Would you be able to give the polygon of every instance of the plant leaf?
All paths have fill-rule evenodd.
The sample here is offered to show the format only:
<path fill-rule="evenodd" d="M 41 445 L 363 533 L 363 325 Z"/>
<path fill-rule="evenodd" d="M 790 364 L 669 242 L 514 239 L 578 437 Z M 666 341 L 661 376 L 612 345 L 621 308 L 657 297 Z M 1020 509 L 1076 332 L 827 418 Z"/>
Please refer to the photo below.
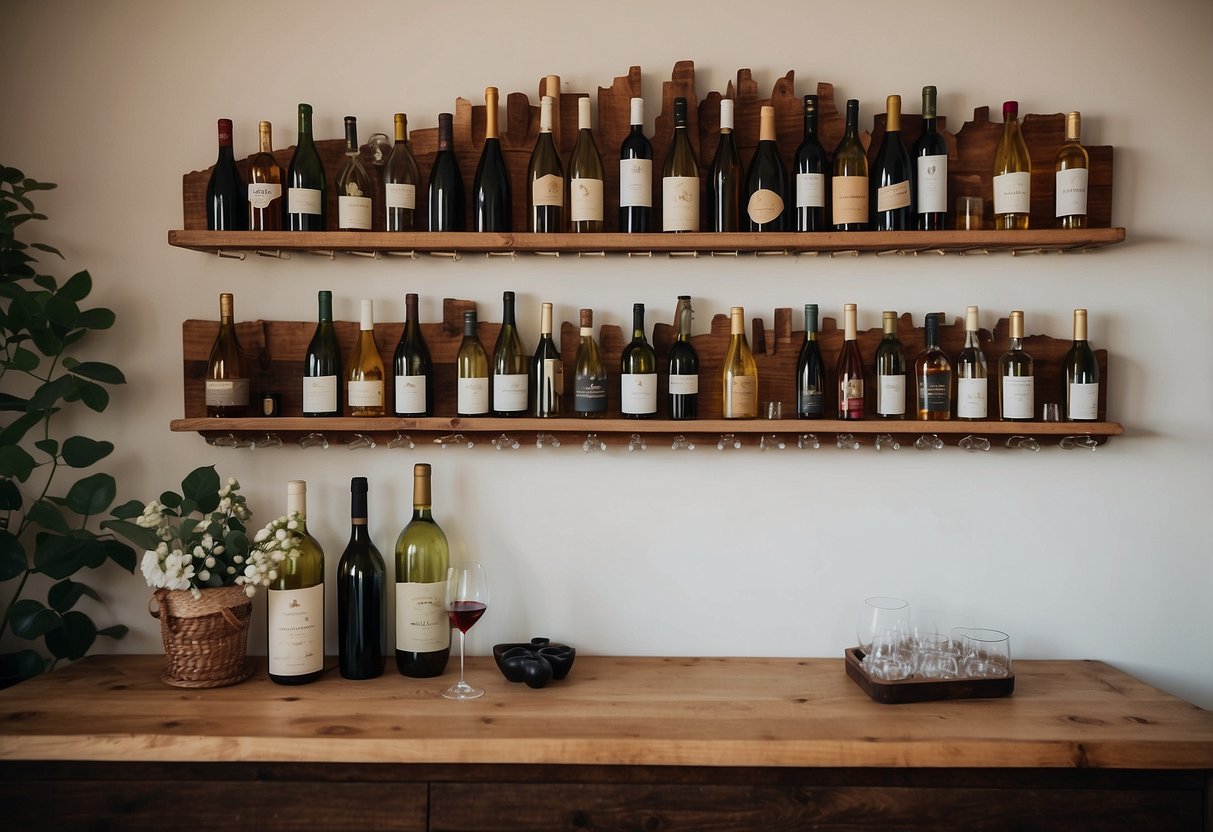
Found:
<path fill-rule="evenodd" d="M 0 654 L 0 688 L 6 688 L 39 675 L 46 669 L 46 661 L 38 651 L 31 649 L 24 649 L 19 651 Z"/>
<path fill-rule="evenodd" d="M 216 509 L 220 500 L 218 493 L 220 486 L 220 478 L 214 466 L 198 467 L 182 481 L 182 495 L 187 500 L 191 500 L 203 514 L 208 514 Z"/>
<path fill-rule="evenodd" d="M 134 543 L 136 547 L 145 550 L 155 550 L 161 541 L 153 530 L 139 526 L 134 523 L 124 519 L 109 519 L 101 522 L 100 526 Z"/>
<path fill-rule="evenodd" d="M 137 557 L 134 549 L 130 546 L 119 541 L 111 539 L 106 539 L 101 541 L 107 557 L 129 573 L 134 573 L 137 563 Z"/>
<path fill-rule="evenodd" d="M 17 418 L 0 432 L 0 446 L 17 444 L 33 426 L 41 422 L 43 414 L 35 412 L 26 414 Z"/>
<path fill-rule="evenodd" d="M 24 573 L 28 568 L 27 556 L 24 548 L 18 538 L 10 532 L 3 530 L 0 534 L 0 582 L 8 581 Z"/>
<path fill-rule="evenodd" d="M 177 509 L 181 506 L 183 501 L 182 497 L 174 492 L 168 491 L 164 491 L 160 496 L 159 502 L 168 508 Z"/>
<path fill-rule="evenodd" d="M 45 639 L 47 647 L 55 657 L 75 660 L 82 658 L 96 641 L 97 629 L 90 617 L 81 612 L 73 610 L 62 614 L 62 626 L 47 633 Z"/>
<path fill-rule="evenodd" d="M 57 456 L 59 448 L 57 440 L 49 438 L 36 441 L 34 444 L 36 448 L 52 458 Z"/>
<path fill-rule="evenodd" d="M 110 397 L 107 390 L 95 383 L 88 381 L 80 380 L 78 389 L 79 397 L 87 407 L 98 413 L 103 412 L 108 405 Z"/>
<path fill-rule="evenodd" d="M 53 585 L 48 591 L 47 600 L 50 607 L 60 613 L 64 613 L 72 609 L 81 597 L 87 596 L 97 601 L 102 600 L 99 594 L 86 584 L 69 579 L 65 579 Z"/>
<path fill-rule="evenodd" d="M 60 616 L 52 610 L 48 609 L 41 603 L 33 599 L 20 599 L 13 603 L 8 612 L 8 619 L 15 635 L 27 639 L 36 639 L 61 626 L 62 620 Z"/>
<path fill-rule="evenodd" d="M 125 625 L 113 625 L 97 631 L 97 635 L 119 640 L 126 636 L 130 629 Z"/>
<path fill-rule="evenodd" d="M 59 290 L 58 294 L 68 300 L 78 302 L 87 296 L 92 291 L 92 280 L 88 271 L 82 271 L 73 275 Z"/>
<path fill-rule="evenodd" d="M 97 473 L 84 478 L 73 484 L 64 500 L 64 504 L 79 515 L 88 516 L 99 514 L 107 509 L 114 501 L 116 494 L 116 483 L 112 475 L 101 473 Z"/>
<path fill-rule="evenodd" d="M 64 260 L 64 255 L 56 248 L 47 244 L 39 243 L 32 243 L 31 246 L 36 249 L 54 254 Z"/>
<path fill-rule="evenodd" d="M 17 510 L 21 508 L 23 504 L 23 499 L 20 491 L 12 480 L 6 477 L 0 479 L 0 511 L 8 511 Z"/>
<path fill-rule="evenodd" d="M 58 355 L 62 349 L 62 343 L 59 337 L 45 323 L 37 322 L 29 327 L 29 334 L 35 345 L 45 355 Z"/>
<path fill-rule="evenodd" d="M 71 373 L 108 384 L 124 384 L 126 380 L 124 374 L 115 366 L 100 362 L 81 362 L 69 368 Z"/>
<path fill-rule="evenodd" d="M 87 565 L 84 560 L 86 540 L 69 536 L 45 532 L 37 535 L 35 541 L 34 561 L 35 571 L 57 580 L 69 577 Z"/>
<path fill-rule="evenodd" d="M 33 411 L 43 411 L 50 410 L 61 400 L 72 400 L 78 397 L 78 389 L 81 381 L 69 373 L 58 377 L 39 386 L 27 404 L 28 408 Z"/>
<path fill-rule="evenodd" d="M 76 326 L 80 315 L 80 309 L 76 303 L 60 293 L 55 293 L 48 302 L 45 308 L 48 319 L 66 329 L 70 329 Z M 51 286 L 45 287 L 53 291 L 55 287 Z"/>
<path fill-rule="evenodd" d="M 111 512 L 111 516 L 121 519 L 131 519 L 141 515 L 144 508 L 144 504 L 137 500 L 132 500 L 114 508 Z"/>
<path fill-rule="evenodd" d="M 77 326 L 92 330 L 104 330 L 112 327 L 116 318 L 114 312 L 108 308 L 98 307 L 98 308 L 83 310 L 77 320 Z"/>
<path fill-rule="evenodd" d="M 24 372 L 30 372 L 36 369 L 40 362 L 40 358 L 36 353 L 19 347 L 14 352 L 12 357 L 8 363 L 8 366 L 13 369 Z"/>
<path fill-rule="evenodd" d="M 107 441 L 98 441 L 82 436 L 73 436 L 64 441 L 62 451 L 63 461 L 68 465 L 75 468 L 84 468 L 92 465 L 101 459 L 109 455 L 114 449 L 114 445 Z"/>
<path fill-rule="evenodd" d="M 36 463 L 32 456 L 18 445 L 5 445 L 0 448 L 0 476 L 15 478 L 24 483 L 33 471 Z"/>
<path fill-rule="evenodd" d="M 70 531 L 69 525 L 56 505 L 47 499 L 40 499 L 31 505 L 28 514 L 29 521 L 49 531 L 66 534 Z"/>
<path fill-rule="evenodd" d="M 29 407 L 29 400 L 4 392 L 0 392 L 0 411 L 16 411 L 25 412 Z"/>

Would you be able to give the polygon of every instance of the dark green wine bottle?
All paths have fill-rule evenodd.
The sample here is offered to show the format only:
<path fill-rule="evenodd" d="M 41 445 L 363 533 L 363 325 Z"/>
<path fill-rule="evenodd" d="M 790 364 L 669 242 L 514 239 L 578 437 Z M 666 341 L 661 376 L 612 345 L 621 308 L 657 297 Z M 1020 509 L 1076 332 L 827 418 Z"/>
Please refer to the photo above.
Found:
<path fill-rule="evenodd" d="M 322 290 L 318 294 L 319 322 L 306 351 L 303 384 L 303 415 L 320 417 L 341 415 L 341 391 L 343 386 L 340 382 L 343 366 L 332 317 L 332 291 Z"/>
<path fill-rule="evenodd" d="M 351 481 L 351 537 L 339 562 L 337 578 L 339 670 L 344 678 L 357 680 L 375 678 L 382 674 L 384 666 L 386 621 L 385 572 L 384 560 L 369 536 L 367 502 L 368 483 L 366 477 L 354 477 Z"/>
<path fill-rule="evenodd" d="M 325 172 L 314 143 L 312 131 L 312 106 L 301 102 L 298 109 L 299 134 L 297 145 L 289 166 L 287 181 L 287 207 L 288 229 L 292 231 L 325 231 L 327 226 L 327 201 Z"/>

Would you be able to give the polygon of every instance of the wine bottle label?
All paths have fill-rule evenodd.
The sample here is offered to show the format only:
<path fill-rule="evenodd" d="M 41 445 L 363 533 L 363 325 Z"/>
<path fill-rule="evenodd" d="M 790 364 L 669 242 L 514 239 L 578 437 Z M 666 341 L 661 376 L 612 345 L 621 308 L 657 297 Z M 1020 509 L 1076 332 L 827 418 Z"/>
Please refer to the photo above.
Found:
<path fill-rule="evenodd" d="M 1057 171 L 1055 175 L 1055 217 L 1062 217 L 1080 215 L 1084 217 L 1087 213 L 1087 202 L 1088 170 L 1084 168 Z"/>
<path fill-rule="evenodd" d="M 884 416 L 905 416 L 905 376 L 901 374 L 894 375 L 882 374 L 878 378 L 879 384 L 877 391 L 877 414 Z"/>
<path fill-rule="evenodd" d="M 324 588 L 322 583 L 308 588 L 292 590 L 267 590 L 268 654 L 269 673 L 276 676 L 299 676 L 317 672 L 323 669 L 324 648 L 323 639 L 324 605 Z"/>
<path fill-rule="evenodd" d="M 532 202 L 534 206 L 564 206 L 564 182 L 563 177 L 553 174 L 548 174 L 536 178 L 532 184 Z"/>
<path fill-rule="evenodd" d="M 248 188 L 248 199 L 250 206 L 255 209 L 265 209 L 276 199 L 282 195 L 282 185 L 277 183 L 249 183 Z"/>
<path fill-rule="evenodd" d="M 860 415 L 862 416 L 864 392 L 863 378 L 859 377 L 852 377 L 846 379 L 840 387 L 840 409 L 845 410 L 849 413 L 854 413 L 857 407 Z"/>
<path fill-rule="evenodd" d="M 528 386 L 529 378 L 528 374 L 493 374 L 493 409 L 502 412 L 521 412 L 526 410 L 528 406 Z"/>
<path fill-rule="evenodd" d="M 288 189 L 288 213 L 322 215 L 322 192 L 318 189 L 293 187 Z"/>
<path fill-rule="evenodd" d="M 427 377 L 423 375 L 404 375 L 395 377 L 395 402 L 394 407 L 397 415 L 417 414 L 424 413 L 426 409 Z"/>
<path fill-rule="evenodd" d="M 416 184 L 388 183 L 385 186 L 385 204 L 388 209 L 404 209 L 413 210 L 416 206 Z"/>
<path fill-rule="evenodd" d="M 698 374 L 673 374 L 669 376 L 669 393 L 672 395 L 697 395 L 699 391 L 699 379 Z"/>
<path fill-rule="evenodd" d="M 816 415 L 824 413 L 824 392 L 812 387 L 807 388 L 802 388 L 800 392 L 800 415 Z"/>
<path fill-rule="evenodd" d="M 461 415 L 478 415 L 487 413 L 489 409 L 489 378 L 459 378 L 457 385 L 457 412 Z"/>
<path fill-rule="evenodd" d="M 993 177 L 994 212 L 997 215 L 1006 214 L 1030 214 L 1030 175 L 1027 171 L 997 175 Z"/>
<path fill-rule="evenodd" d="M 988 414 L 987 401 L 987 382 L 985 378 L 957 378 L 957 418 L 986 419 Z"/>
<path fill-rule="evenodd" d="M 833 176 L 832 181 L 833 196 L 832 205 L 832 215 L 834 224 L 866 223 L 868 219 L 868 207 L 869 201 L 867 176 Z"/>
<path fill-rule="evenodd" d="M 747 212 L 750 220 L 757 224 L 767 224 L 777 219 L 782 214 L 784 207 L 784 201 L 778 193 L 767 189 L 758 189 L 750 197 L 747 204 Z"/>
<path fill-rule="evenodd" d="M 672 176 L 663 178 L 662 190 L 663 208 L 663 231 L 685 231 L 694 232 L 699 230 L 699 178 L 695 176 Z"/>
<path fill-rule="evenodd" d="M 880 212 L 894 210 L 910 206 L 911 200 L 910 184 L 908 180 L 877 188 L 877 210 Z"/>
<path fill-rule="evenodd" d="M 825 208 L 825 174 L 819 173 L 796 173 L 796 207 L 801 208 Z"/>
<path fill-rule="evenodd" d="M 575 378 L 574 403 L 574 411 L 582 413 L 602 413 L 607 411 L 607 393 L 605 377 L 595 376 L 579 376 Z"/>
<path fill-rule="evenodd" d="M 1002 381 L 1002 419 L 1032 419 L 1034 412 L 1034 378 L 1030 376 L 1003 376 Z"/>
<path fill-rule="evenodd" d="M 951 373 L 936 373 L 924 376 L 921 380 L 919 394 L 921 398 L 920 408 L 932 413 L 950 413 L 951 405 L 950 399 L 951 381 Z"/>
<path fill-rule="evenodd" d="M 652 160 L 646 159 L 630 158 L 632 159 L 621 159 L 619 163 L 620 185 L 620 207 L 652 207 Z"/>
<path fill-rule="evenodd" d="M 447 649 L 450 643 L 450 623 L 445 607 L 446 580 L 432 583 L 408 582 L 396 583 L 396 650 L 412 652 L 436 652 Z"/>
<path fill-rule="evenodd" d="M 575 221 L 603 221 L 603 183 L 602 179 L 575 178 L 570 181 L 570 220 Z"/>
<path fill-rule="evenodd" d="M 625 414 L 645 415 L 655 413 L 657 408 L 657 374 L 641 374 L 623 373 L 621 377 L 621 411 Z"/>
<path fill-rule="evenodd" d="M 557 358 L 543 358 L 542 363 L 541 376 L 539 380 L 540 386 L 538 393 L 541 412 L 550 415 L 555 414 L 557 398 L 563 396 L 564 386 L 563 362 Z"/>
<path fill-rule="evenodd" d="M 757 377 L 752 375 L 734 375 L 730 381 L 731 404 L 731 412 L 724 415 L 733 417 L 752 416 L 757 416 Z"/>
<path fill-rule="evenodd" d="M 917 156 L 917 213 L 942 213 L 947 211 L 947 155 Z"/>
<path fill-rule="evenodd" d="M 205 383 L 205 403 L 207 407 L 247 406 L 249 399 L 249 379 L 207 379 Z"/>
<path fill-rule="evenodd" d="M 1071 382 L 1068 387 L 1069 391 L 1067 420 L 1098 420 L 1098 395 L 1099 383 L 1087 383 Z"/>
<path fill-rule="evenodd" d="M 336 375 L 308 377 L 303 378 L 303 413 L 331 413 L 337 411 L 338 387 L 338 379 Z"/>
<path fill-rule="evenodd" d="M 382 380 L 365 381 L 367 380 L 358 381 L 350 380 L 347 384 L 347 402 L 351 408 L 382 408 L 384 403 L 384 385 Z"/>
<path fill-rule="evenodd" d="M 370 198 L 358 196 L 338 196 L 338 227 L 342 229 L 363 230 L 371 230 L 372 202 Z"/>

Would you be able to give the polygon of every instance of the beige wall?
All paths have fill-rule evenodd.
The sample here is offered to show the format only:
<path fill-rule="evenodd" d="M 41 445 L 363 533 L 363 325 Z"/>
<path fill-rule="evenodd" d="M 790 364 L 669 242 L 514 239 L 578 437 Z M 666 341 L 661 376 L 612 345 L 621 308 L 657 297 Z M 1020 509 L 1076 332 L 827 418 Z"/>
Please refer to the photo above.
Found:
<path fill-rule="evenodd" d="M 387 552 L 407 516 L 410 462 L 434 462 L 436 513 L 461 553 L 484 560 L 493 582 L 494 607 L 470 637 L 470 649 L 545 633 L 596 653 L 838 655 L 853 639 L 853 605 L 867 594 L 892 593 L 1011 631 L 1018 656 L 1098 658 L 1213 707 L 1213 552 L 1207 519 L 1213 503 L 1213 376 L 1210 372 L 1210 164 L 1201 149 L 1213 126 L 1205 101 L 1213 71 L 1213 7 L 1207 2 L 1021 2 L 1012 20 L 981 3 L 947 4 L 924 13 L 915 4 L 699 3 L 606 4 L 597 13 L 578 3 L 212 2 L 7 2 L 2 14 L 0 158 L 61 187 L 39 203 L 53 217 L 42 232 L 96 279 L 96 300 L 119 311 L 118 327 L 94 348 L 125 370 L 131 383 L 87 430 L 115 442 L 121 499 L 152 497 L 203 462 L 243 481 L 260 521 L 282 511 L 285 479 L 309 480 L 312 522 L 334 569 L 346 539 L 349 476 L 370 476 L 373 538 Z M 343 114 L 357 114 L 364 131 L 389 129 L 391 112 L 405 109 L 414 125 L 427 125 L 459 95 L 475 99 L 486 84 L 530 92 L 546 72 L 560 73 L 568 90 L 591 90 L 639 63 L 650 101 L 676 59 L 695 59 L 701 96 L 747 65 L 764 88 L 791 67 L 803 92 L 822 79 L 863 102 L 866 123 L 890 92 L 900 92 L 912 112 L 922 84 L 938 85 L 942 111 L 957 126 L 977 107 L 1016 97 L 1026 112 L 1084 111 L 1084 139 L 1117 147 L 1114 222 L 1129 229 L 1125 246 L 1085 256 L 665 260 L 369 261 L 355 258 L 228 261 L 168 247 L 164 232 L 181 225 L 180 175 L 213 162 L 215 118 L 234 118 L 239 153 L 252 149 L 257 119 L 273 120 L 279 144 L 293 142 L 295 104 L 313 103 L 319 137 L 338 137 Z M 1093 453 L 841 452 L 649 452 L 588 457 L 578 449 L 497 451 L 214 450 L 196 436 L 169 433 L 168 420 L 181 415 L 180 322 L 213 315 L 218 291 L 235 291 L 239 316 L 309 320 L 319 288 L 334 289 L 338 317 L 355 319 L 359 297 L 374 298 L 381 319 L 400 319 L 403 292 L 420 291 L 423 315 L 433 320 L 443 296 L 474 298 L 492 310 L 507 287 L 520 293 L 520 322 L 533 345 L 539 301 L 554 301 L 561 320 L 592 304 L 606 323 L 624 323 L 633 300 L 666 314 L 680 291 L 694 293 L 702 332 L 711 313 L 739 303 L 755 314 L 816 301 L 829 314 L 857 301 L 861 327 L 877 326 L 882 307 L 915 313 L 979 304 L 987 326 L 1012 307 L 1025 309 L 1030 331 L 1065 335 L 1073 306 L 1090 308 L 1092 340 L 1111 351 L 1109 413 L 1126 425 L 1126 436 Z M 108 600 L 98 619 L 126 621 L 134 630 L 118 650 L 159 650 L 141 579 L 110 569 L 94 579 Z"/>

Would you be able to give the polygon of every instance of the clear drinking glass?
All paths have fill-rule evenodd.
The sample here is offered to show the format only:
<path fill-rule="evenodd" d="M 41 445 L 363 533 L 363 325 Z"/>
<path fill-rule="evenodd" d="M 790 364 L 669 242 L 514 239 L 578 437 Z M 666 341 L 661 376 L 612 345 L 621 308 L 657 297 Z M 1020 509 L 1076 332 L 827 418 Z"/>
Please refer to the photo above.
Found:
<path fill-rule="evenodd" d="M 445 605 L 451 625 L 459 630 L 460 640 L 460 677 L 458 682 L 442 692 L 443 697 L 455 700 L 467 700 L 479 698 L 484 694 L 484 690 L 470 686 L 464 679 L 465 651 L 465 634 L 482 616 L 488 608 L 489 596 L 486 575 L 480 562 L 462 566 L 453 566 L 448 569 Z"/>
<path fill-rule="evenodd" d="M 1002 631 L 979 628 L 956 628 L 953 632 L 953 640 L 960 644 L 960 668 L 963 676 L 970 678 L 1006 678 L 1012 671 L 1012 665 L 1009 635 Z"/>
<path fill-rule="evenodd" d="M 909 603 L 902 599 L 884 596 L 876 596 L 865 599 L 858 617 L 857 626 L 858 645 L 864 654 L 872 653 L 874 639 L 877 634 L 897 630 L 908 638 L 910 630 L 910 610 Z"/>

